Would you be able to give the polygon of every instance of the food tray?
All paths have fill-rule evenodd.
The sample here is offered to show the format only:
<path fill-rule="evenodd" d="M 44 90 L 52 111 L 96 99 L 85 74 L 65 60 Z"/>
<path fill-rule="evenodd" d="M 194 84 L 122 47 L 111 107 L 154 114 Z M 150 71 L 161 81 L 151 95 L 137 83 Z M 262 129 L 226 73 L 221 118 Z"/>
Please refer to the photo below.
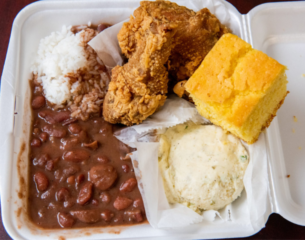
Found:
<path fill-rule="evenodd" d="M 243 226 L 228 222 L 205 222 L 181 229 L 169 230 L 154 229 L 147 224 L 125 227 L 93 228 L 65 230 L 46 230 L 38 229 L 28 221 L 25 214 L 27 171 L 27 156 L 28 146 L 23 144 L 28 139 L 30 126 L 29 91 L 30 66 L 41 38 L 48 35 L 53 31 L 59 30 L 63 24 L 68 25 L 84 24 L 90 21 L 94 23 L 106 22 L 112 24 L 126 19 L 134 9 L 139 6 L 139 1 L 124 1 L 88 0 L 86 1 L 49 1 L 37 2 L 26 7 L 19 13 L 14 22 L 8 51 L 2 77 L 0 111 L 1 116 L 0 123 L 0 151 L 2 155 L 2 167 L 0 171 L 0 183 L 3 223 L 10 236 L 15 239 L 57 239 L 61 236 L 71 239 L 121 239 L 152 238 L 169 239 L 214 238 L 242 237 L 254 234 L 262 228 L 272 212 L 278 213 L 291 222 L 301 225 L 305 225 L 305 191 L 303 187 L 305 163 L 303 159 L 305 155 L 305 112 L 301 110 L 305 100 L 303 92 L 305 88 L 305 24 L 296 24 L 305 22 L 305 2 L 274 3 L 264 4 L 255 8 L 245 15 L 240 14 L 231 4 L 223 0 L 210 0 L 206 3 L 228 8 L 230 17 L 230 26 L 234 33 L 253 45 L 253 47 L 263 51 L 288 67 L 287 75 L 289 80 L 288 87 L 290 93 L 270 126 L 262 135 L 265 141 L 268 155 L 268 162 L 263 166 L 255 166 L 265 168 L 268 172 L 268 179 L 257 179 L 269 183 L 268 195 L 265 208 L 258 211 L 256 216 L 260 221 L 256 224 Z"/>

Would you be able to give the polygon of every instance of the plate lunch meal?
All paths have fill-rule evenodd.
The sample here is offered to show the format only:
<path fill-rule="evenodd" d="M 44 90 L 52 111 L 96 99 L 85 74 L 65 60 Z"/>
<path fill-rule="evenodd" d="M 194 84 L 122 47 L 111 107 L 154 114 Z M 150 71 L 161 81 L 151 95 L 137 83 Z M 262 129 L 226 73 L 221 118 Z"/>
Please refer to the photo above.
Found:
<path fill-rule="evenodd" d="M 106 1 L 48 1 L 31 4 L 22 10 L 15 19 L 2 78 L 0 110 L 2 116 L 0 126 L 0 146 L 3 157 L 3 167 L 0 171 L 2 215 L 5 228 L 13 239 L 139 239 L 144 238 L 179 239 L 244 237 L 254 234 L 264 227 L 269 215 L 274 212 L 297 224 L 305 225 L 303 184 L 304 176 L 300 171 L 305 164 L 302 160 L 304 121 L 305 115 L 298 106 L 304 101 L 302 86 L 305 44 L 301 33 L 305 27 L 294 24 L 295 19 L 304 20 L 305 4 L 300 2 L 265 4 L 257 7 L 245 15 L 240 14 L 231 4 L 223 0 L 193 1 Z"/>

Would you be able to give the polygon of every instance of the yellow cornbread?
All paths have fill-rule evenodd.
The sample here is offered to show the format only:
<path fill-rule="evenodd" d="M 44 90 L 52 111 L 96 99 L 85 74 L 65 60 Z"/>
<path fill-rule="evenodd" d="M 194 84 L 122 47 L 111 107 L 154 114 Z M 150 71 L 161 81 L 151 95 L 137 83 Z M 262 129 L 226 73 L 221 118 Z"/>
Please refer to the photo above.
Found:
<path fill-rule="evenodd" d="M 207 118 L 213 123 L 232 133 L 250 144 L 255 142 L 258 138 L 260 133 L 264 128 L 268 127 L 276 113 L 276 112 L 283 102 L 288 92 L 286 87 L 287 81 L 285 72 L 286 67 L 282 65 L 262 52 L 254 49 L 247 43 L 238 37 L 232 34 L 224 34 L 205 58 L 199 67 L 185 85 L 186 90 L 189 92 L 195 103 L 197 109 L 201 115 Z"/>

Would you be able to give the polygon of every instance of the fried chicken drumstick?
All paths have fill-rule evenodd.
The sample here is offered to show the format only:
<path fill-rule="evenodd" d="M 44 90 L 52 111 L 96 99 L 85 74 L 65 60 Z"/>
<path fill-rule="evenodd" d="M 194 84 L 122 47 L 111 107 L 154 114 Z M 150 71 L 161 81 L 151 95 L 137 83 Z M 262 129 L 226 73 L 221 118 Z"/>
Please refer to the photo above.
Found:
<path fill-rule="evenodd" d="M 178 5 L 167 1 L 142 1 L 140 7 L 134 11 L 134 17 L 131 16 L 129 22 L 124 24 L 118 35 L 119 44 L 123 53 L 129 60 L 124 66 L 116 66 L 112 71 L 112 78 L 105 99 L 103 107 L 103 113 L 105 120 L 111 123 L 121 123 L 128 126 L 140 123 L 157 110 L 165 101 L 168 88 L 169 74 L 171 79 L 178 80 L 185 80 L 191 76 L 209 51 L 221 36 L 228 31 L 208 9 L 202 9 L 197 13 L 184 7 Z"/>

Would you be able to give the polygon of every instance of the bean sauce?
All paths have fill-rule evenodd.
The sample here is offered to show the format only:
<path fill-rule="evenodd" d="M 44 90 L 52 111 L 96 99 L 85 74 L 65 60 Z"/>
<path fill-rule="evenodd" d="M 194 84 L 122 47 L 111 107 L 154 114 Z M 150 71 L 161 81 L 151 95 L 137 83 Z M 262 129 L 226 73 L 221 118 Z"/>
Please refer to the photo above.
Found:
<path fill-rule="evenodd" d="M 53 110 L 39 90 L 35 92 L 35 86 L 32 82 L 32 133 L 30 141 L 30 154 L 28 211 L 31 220 L 42 228 L 78 228 L 98 226 L 106 226 L 136 224 L 146 220 L 145 212 L 142 199 L 139 191 L 130 158 L 131 149 L 122 143 L 113 136 L 113 132 L 122 127 L 105 122 L 102 117 L 95 115 L 85 122 L 71 118 L 68 108 L 59 110 Z"/>

